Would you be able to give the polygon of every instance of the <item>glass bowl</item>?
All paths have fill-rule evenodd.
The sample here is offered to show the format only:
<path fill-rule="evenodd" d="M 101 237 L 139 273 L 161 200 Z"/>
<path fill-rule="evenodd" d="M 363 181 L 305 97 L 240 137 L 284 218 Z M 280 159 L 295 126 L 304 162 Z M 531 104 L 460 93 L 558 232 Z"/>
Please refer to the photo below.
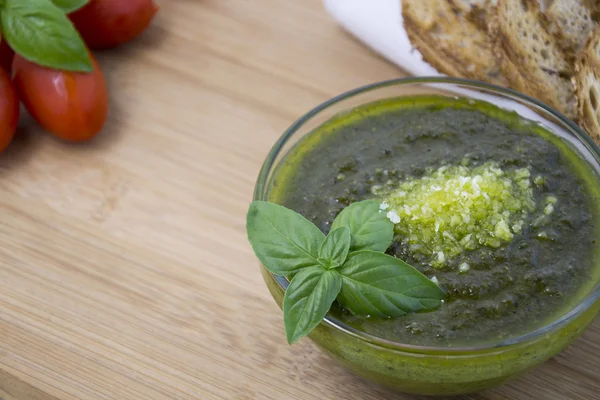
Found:
<path fill-rule="evenodd" d="M 530 370 L 560 352 L 577 338 L 595 318 L 600 309 L 600 282 L 592 282 L 592 288 L 576 306 L 548 325 L 520 336 L 489 345 L 476 347 L 425 347 L 394 342 L 370 335 L 349 326 L 329 314 L 308 337 L 346 368 L 367 380 L 407 393 L 430 395 L 454 395 L 475 392 L 499 385 Z M 421 77 L 384 81 L 355 89 L 329 100 L 310 111 L 294 123 L 275 144 L 265 160 L 255 185 L 254 200 L 271 201 L 269 196 L 276 170 L 289 150 L 303 137 L 325 122 L 350 111 L 355 107 L 384 99 L 429 94 L 487 101 L 499 107 L 519 113 L 522 117 L 535 121 L 549 131 L 571 144 L 596 174 L 600 176 L 600 149 L 578 126 L 557 111 L 534 99 L 512 90 L 480 82 L 451 78 Z M 262 277 L 276 302 L 281 308 L 285 289 L 288 284 L 287 279 L 272 275 L 261 265 Z"/>

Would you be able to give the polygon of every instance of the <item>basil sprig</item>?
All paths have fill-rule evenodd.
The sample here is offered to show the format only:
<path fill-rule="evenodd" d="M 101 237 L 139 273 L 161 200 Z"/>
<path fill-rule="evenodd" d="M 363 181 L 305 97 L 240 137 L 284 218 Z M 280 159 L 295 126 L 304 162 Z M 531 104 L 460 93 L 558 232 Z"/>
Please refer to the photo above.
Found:
<path fill-rule="evenodd" d="M 392 242 L 393 238 L 393 225 L 385 215 L 380 210 L 380 203 L 374 200 L 367 200 L 359 202 L 353 203 L 342 210 L 332 223 L 332 230 L 342 226 L 350 228 L 352 238 L 351 251 L 365 250 L 371 250 L 380 252 L 384 252 Z"/>
<path fill-rule="evenodd" d="M 1 0 L 0 5 L 0 23 L 2 40 L 6 40 L 12 49 L 18 54 L 32 62 L 53 69 L 83 72 L 92 72 L 93 68 L 88 49 L 80 35 L 66 14 L 85 5 L 88 0 Z"/>
<path fill-rule="evenodd" d="M 261 201 L 251 202 L 247 216 L 246 227 L 249 241 L 256 255 L 267 270 L 276 275 L 292 278 L 285 292 L 283 304 L 284 324 L 288 343 L 292 344 L 310 333 L 324 318 L 335 301 L 355 315 L 383 317 L 397 317 L 413 312 L 434 310 L 440 307 L 444 293 L 439 286 L 413 267 L 403 261 L 384 253 L 393 241 L 393 223 L 381 212 L 379 201 L 365 200 L 346 207 L 336 218 L 328 235 L 324 235 L 313 223 L 294 211 L 277 204 Z"/>

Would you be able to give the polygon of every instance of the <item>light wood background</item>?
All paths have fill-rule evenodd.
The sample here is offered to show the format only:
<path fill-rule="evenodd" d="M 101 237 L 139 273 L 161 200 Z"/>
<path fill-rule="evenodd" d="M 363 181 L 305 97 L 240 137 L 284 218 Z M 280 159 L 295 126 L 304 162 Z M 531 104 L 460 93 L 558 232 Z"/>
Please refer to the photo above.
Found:
<path fill-rule="evenodd" d="M 275 140 L 300 114 L 340 92 L 375 81 L 402 76 L 402 71 L 387 63 L 345 34 L 325 13 L 319 0 L 165 0 L 152 28 L 134 44 L 100 55 L 112 92 L 110 120 L 103 134 L 87 146 L 69 146 L 51 138 L 25 120 L 19 138 L 0 159 L 0 400 L 108 399 L 303 400 L 346 399 L 350 400 L 409 399 L 363 382 L 335 365 L 307 340 L 290 347 L 285 343 L 281 314 L 263 283 L 245 235 L 244 219 L 259 166 Z M 465 400 L 600 399 L 600 324 L 599 320 L 571 348 L 523 378 L 495 390 L 461 398 Z"/>

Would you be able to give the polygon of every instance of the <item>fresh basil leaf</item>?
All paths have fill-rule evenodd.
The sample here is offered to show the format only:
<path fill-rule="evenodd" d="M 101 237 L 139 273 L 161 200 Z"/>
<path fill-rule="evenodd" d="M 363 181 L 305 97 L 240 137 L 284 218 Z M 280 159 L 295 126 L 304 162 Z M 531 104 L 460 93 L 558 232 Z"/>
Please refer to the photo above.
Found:
<path fill-rule="evenodd" d="M 247 215 L 246 228 L 249 241 L 256 255 L 266 269 L 276 275 L 283 276 L 294 273 L 303 268 L 319 265 L 318 256 L 319 247 L 325 239 L 325 235 L 311 222 L 299 214 L 287 208 L 273 203 L 261 201 L 254 201 L 250 205 Z"/>
<path fill-rule="evenodd" d="M 5 0 L 1 15 L 2 34 L 15 52 L 34 63 L 54 69 L 84 72 L 92 72 L 93 68 L 87 47 L 69 19 L 62 10 L 49 0 Z"/>
<path fill-rule="evenodd" d="M 285 292 L 283 304 L 284 324 L 288 343 L 293 344 L 308 334 L 323 320 L 340 291 L 342 284 L 342 279 L 337 270 L 325 270 L 320 267 L 312 267 L 300 271 L 294 276 Z"/>
<path fill-rule="evenodd" d="M 342 265 L 346 259 L 349 251 L 351 240 L 350 230 L 346 227 L 341 227 L 336 229 L 331 230 L 319 248 L 319 259 L 322 259 L 328 264 L 324 265 L 328 268 L 336 268 Z"/>
<path fill-rule="evenodd" d="M 86 5 L 90 1 L 88 0 L 52 0 L 53 3 L 58 7 L 65 13 L 70 13 L 79 9 Z"/>
<path fill-rule="evenodd" d="M 431 311 L 440 307 L 444 294 L 440 287 L 410 265 L 394 257 L 381 253 L 367 250 L 351 253 L 342 267 L 337 270 L 342 276 L 343 285 L 337 301 L 352 313 L 356 315 L 367 315 L 381 317 L 398 317 L 412 312 L 423 311 Z"/>
<path fill-rule="evenodd" d="M 365 201 L 356 202 L 343 209 L 333 222 L 331 230 L 344 226 L 349 228 L 351 233 L 351 244 L 350 251 L 370 250 L 383 252 L 389 247 L 393 240 L 394 226 L 392 222 L 387 218 L 385 213 L 380 211 L 380 203 L 375 200 L 363 200 Z"/>

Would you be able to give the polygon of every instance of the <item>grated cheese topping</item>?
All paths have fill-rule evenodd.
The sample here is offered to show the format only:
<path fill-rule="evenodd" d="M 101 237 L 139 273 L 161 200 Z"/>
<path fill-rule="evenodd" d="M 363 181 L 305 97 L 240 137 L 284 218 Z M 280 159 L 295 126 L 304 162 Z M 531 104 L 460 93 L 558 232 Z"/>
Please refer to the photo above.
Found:
<path fill-rule="evenodd" d="M 528 214 L 536 211 L 530 170 L 526 168 L 505 171 L 492 161 L 476 167 L 470 167 L 465 165 L 451 166 L 443 166 L 435 170 L 429 170 L 422 178 L 403 181 L 394 189 L 383 193 L 380 189 L 375 192 L 383 198 L 382 207 L 388 217 L 395 225 L 395 231 L 412 252 L 418 253 L 428 256 L 433 267 L 441 267 L 449 260 L 467 250 L 475 250 L 484 246 L 496 248 L 512 240 L 514 236 L 521 233 Z M 542 206 L 543 214 L 548 215 L 553 212 L 556 198 L 548 198 Z M 461 272 L 468 272 L 468 265 L 461 265 Z"/>

